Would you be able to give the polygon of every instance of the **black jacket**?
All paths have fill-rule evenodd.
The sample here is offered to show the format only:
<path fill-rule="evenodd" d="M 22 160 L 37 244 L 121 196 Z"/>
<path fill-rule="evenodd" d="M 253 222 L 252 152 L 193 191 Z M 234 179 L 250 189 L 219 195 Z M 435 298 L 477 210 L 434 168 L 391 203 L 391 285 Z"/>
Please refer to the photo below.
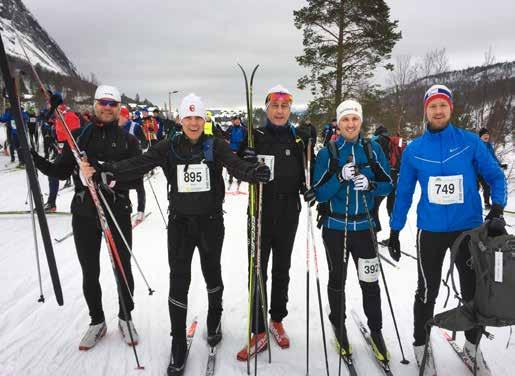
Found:
<path fill-rule="evenodd" d="M 166 138 L 153 146 L 141 156 L 118 162 L 105 167 L 114 172 L 116 180 L 124 181 L 140 177 L 150 170 L 158 166 L 162 167 L 169 184 L 169 207 L 171 216 L 208 215 L 221 215 L 223 202 L 225 194 L 225 187 L 222 175 L 222 170 L 224 166 L 228 169 L 230 173 L 240 180 L 253 182 L 255 165 L 242 160 L 233 154 L 225 141 L 216 137 L 212 138 L 213 156 L 213 161 L 206 161 L 206 155 L 203 150 L 209 137 L 204 135 L 195 145 L 183 133 L 179 133 L 170 140 Z M 177 181 L 177 165 L 186 165 L 206 163 L 209 168 L 211 187 L 210 191 L 204 192 L 178 192 Z"/>
<path fill-rule="evenodd" d="M 95 123 L 90 123 L 85 127 L 74 130 L 72 134 L 78 145 L 90 161 L 115 162 L 142 154 L 137 138 L 126 132 L 115 123 L 108 124 L 101 126 Z M 96 209 L 87 188 L 83 186 L 79 176 L 79 170 L 69 145 L 65 144 L 62 153 L 57 156 L 56 160 L 52 163 L 42 157 L 35 158 L 36 167 L 46 175 L 64 180 L 72 175 L 75 187 L 75 195 L 72 201 L 71 208 L 73 214 L 91 217 L 97 216 Z M 131 206 L 128 193 L 129 189 L 135 188 L 140 181 L 117 182 L 113 188 L 115 195 L 105 194 L 112 209 L 131 212 Z"/>

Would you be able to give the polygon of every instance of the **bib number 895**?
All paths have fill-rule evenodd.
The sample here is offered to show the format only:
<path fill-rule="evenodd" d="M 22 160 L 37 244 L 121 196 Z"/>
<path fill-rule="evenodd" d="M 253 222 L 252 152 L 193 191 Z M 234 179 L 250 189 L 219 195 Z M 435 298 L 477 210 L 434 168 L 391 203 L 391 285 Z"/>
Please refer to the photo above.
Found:
<path fill-rule="evenodd" d="M 202 181 L 202 174 L 199 170 L 199 172 L 189 172 L 185 171 L 184 174 L 184 182 L 188 183 L 191 182 L 191 183 L 200 182 Z"/>
<path fill-rule="evenodd" d="M 453 183 L 448 183 L 450 184 L 435 184 L 435 185 L 437 189 L 437 194 L 443 193 L 444 194 L 454 194 L 455 190 L 455 187 Z"/>

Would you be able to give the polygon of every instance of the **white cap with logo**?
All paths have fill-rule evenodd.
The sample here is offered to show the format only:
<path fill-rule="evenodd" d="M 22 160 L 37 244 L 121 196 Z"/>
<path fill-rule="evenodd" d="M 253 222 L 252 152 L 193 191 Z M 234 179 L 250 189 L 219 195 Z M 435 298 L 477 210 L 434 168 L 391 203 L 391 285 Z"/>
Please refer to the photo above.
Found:
<path fill-rule="evenodd" d="M 337 107 L 336 112 L 337 123 L 339 123 L 340 119 L 344 116 L 349 115 L 357 115 L 363 122 L 363 118 L 362 107 L 359 102 L 358 102 L 354 100 L 345 100 Z"/>
<path fill-rule="evenodd" d="M 107 85 L 101 85 L 97 87 L 94 98 L 96 100 L 105 99 L 114 101 L 119 102 L 121 102 L 121 96 L 119 91 L 116 87 Z"/>
<path fill-rule="evenodd" d="M 179 115 L 181 120 L 187 117 L 200 117 L 206 120 L 206 112 L 204 104 L 201 98 L 193 93 L 191 93 L 184 97 L 181 102 L 179 109 Z"/>

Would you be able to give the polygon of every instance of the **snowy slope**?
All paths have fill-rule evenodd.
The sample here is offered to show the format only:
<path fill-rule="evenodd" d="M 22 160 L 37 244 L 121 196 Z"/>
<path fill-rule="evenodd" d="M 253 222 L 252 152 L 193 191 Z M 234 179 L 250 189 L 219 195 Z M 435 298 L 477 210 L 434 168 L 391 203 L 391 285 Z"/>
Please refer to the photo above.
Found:
<path fill-rule="evenodd" d="M 167 301 L 169 276 L 166 247 L 166 231 L 147 182 L 147 210 L 154 213 L 134 231 L 134 252 L 151 285 L 157 292 L 149 297 L 143 281 L 133 264 L 136 284 L 134 320 L 142 341 L 136 348 L 146 371 L 136 371 L 132 349 L 123 343 L 117 328 L 117 301 L 114 281 L 106 249 L 101 256 L 103 299 L 108 328 L 107 336 L 90 352 L 78 352 L 78 343 L 89 322 L 87 310 L 81 291 L 81 274 L 72 238 L 54 247 L 63 287 L 65 306 L 58 307 L 52 294 L 46 261 L 42 258 L 43 286 L 47 301 L 43 304 L 35 302 L 39 297 L 30 216 L 0 216 L 0 283 L 2 290 L 0 297 L 0 376 L 39 375 L 164 375 L 169 358 L 170 344 Z M 225 287 L 224 306 L 224 338 L 218 354 L 217 375 L 246 375 L 246 364 L 236 361 L 236 353 L 245 344 L 247 321 L 247 269 L 245 215 L 247 195 L 227 195 L 225 221 L 226 231 L 222 262 Z M 291 349 L 281 350 L 274 343 L 272 349 L 272 364 L 267 363 L 267 354 L 258 357 L 259 375 L 305 375 L 305 250 L 306 216 L 302 211 L 292 262 L 289 313 L 284 323 L 292 342 Z M 398 363 L 401 359 L 386 299 L 383 292 L 384 335 L 393 357 L 391 364 L 395 375 L 417 375 L 412 350 L 412 308 L 416 279 L 416 261 L 403 256 L 397 269 L 384 265 L 405 352 L 412 364 L 405 366 Z M 197 254 L 192 262 L 192 279 L 189 298 L 189 318 L 198 315 L 200 323 L 185 375 L 203 375 L 208 348 L 205 341 L 207 296 Z M 495 375 L 513 375 L 515 368 L 515 339 L 505 350 L 509 329 L 493 329 L 496 339 L 482 343 L 485 354 Z M 9 173 L 1 172 L 0 210 L 26 209 L 26 180 L 23 170 Z M 325 369 L 315 283 L 312 271 L 310 315 L 311 319 L 310 342 L 310 375 L 324 375 Z M 470 375 L 468 371 L 446 343 L 436 329 L 433 333 L 433 345 L 440 375 Z M 362 375 L 380 375 L 355 325 L 349 319 L 347 326 L 355 355 L 357 371 Z M 361 295 L 354 267 L 350 266 L 347 288 L 347 304 L 362 314 Z M 327 305 L 326 287 L 327 269 L 323 245 L 317 229 L 317 238 L 323 306 Z M 52 237 L 60 237 L 71 229 L 70 217 L 48 217 Z M 414 243 L 415 219 L 412 211 L 407 228 L 401 233 L 404 251 L 415 253 Z M 166 206 L 166 186 L 163 174 L 159 173 L 151 180 L 162 205 Z M 58 210 L 68 210 L 72 192 L 59 195 Z M 331 374 L 336 375 L 338 366 L 336 352 L 329 347 Z M 441 311 L 446 292 L 443 287 L 436 311 Z M 48 192 L 47 178 L 39 176 L 43 192 Z M 0 159 L 0 171 L 9 160 L 3 155 Z M 383 223 L 388 222 L 384 206 L 381 212 Z M 515 217 L 507 216 L 508 223 L 515 226 Z M 328 333 L 330 325 L 326 318 L 325 326 Z M 378 238 L 387 236 L 385 230 Z"/>

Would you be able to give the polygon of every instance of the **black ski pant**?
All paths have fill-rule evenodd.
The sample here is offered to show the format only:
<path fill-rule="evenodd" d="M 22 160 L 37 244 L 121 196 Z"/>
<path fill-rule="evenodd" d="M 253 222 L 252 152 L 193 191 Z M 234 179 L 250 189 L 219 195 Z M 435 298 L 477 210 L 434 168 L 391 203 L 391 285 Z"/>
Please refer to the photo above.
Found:
<path fill-rule="evenodd" d="M 298 225 L 300 207 L 298 194 L 293 195 L 277 196 L 275 200 L 268 202 L 269 208 L 263 208 L 263 219 L 261 223 L 261 249 L 260 264 L 265 300 L 264 306 L 268 307 L 268 299 L 267 294 L 268 264 L 271 252 L 273 253 L 271 295 L 269 314 L 272 321 L 281 322 L 287 315 L 288 290 L 290 278 L 289 273 L 293 248 Z M 252 333 L 262 333 L 266 329 L 261 306 L 261 299 L 255 300 L 255 285 L 252 285 L 252 301 L 259 303 L 257 318 L 255 312 L 255 306 L 252 307 Z M 269 216 L 267 212 L 274 212 Z M 250 263 L 250 251 L 249 253 L 249 265 Z"/>
<path fill-rule="evenodd" d="M 377 331 L 382 329 L 382 316 L 379 277 L 380 272 L 376 252 L 370 230 L 356 231 L 347 231 L 347 238 L 346 245 L 347 255 L 344 256 L 345 232 L 324 227 L 322 233 L 327 258 L 329 273 L 328 288 L 328 298 L 330 309 L 329 318 L 337 334 L 339 331 L 341 318 L 344 323 L 346 318 L 345 287 L 349 255 L 351 255 L 358 272 L 358 278 L 362 293 L 363 308 L 368 321 L 368 325 L 371 331 Z"/>
<path fill-rule="evenodd" d="M 99 281 L 100 269 L 100 252 L 103 232 L 102 232 L 98 218 L 73 215 L 72 220 L 73 233 L 77 252 L 83 275 L 83 292 L 88 306 L 91 319 L 91 324 L 98 324 L 105 320 L 102 304 L 102 293 Z M 108 221 L 124 272 L 127 280 L 127 284 L 115 261 L 116 273 L 119 284 L 118 288 L 121 289 L 121 297 L 118 289 L 119 301 L 119 308 L 118 317 L 125 320 L 131 319 L 131 312 L 134 308 L 133 300 L 128 292 L 127 285 L 128 284 L 132 295 L 135 287 L 130 262 L 131 257 L 108 213 L 106 214 Z M 129 212 L 119 213 L 113 209 L 115 217 L 129 245 L 132 246 L 132 226 Z M 127 309 L 129 317 L 124 317 L 120 299 L 123 299 Z"/>
<path fill-rule="evenodd" d="M 391 219 L 391 217 L 393 210 L 396 197 L 397 182 L 398 176 L 398 172 L 392 169 L 391 174 L 391 178 L 394 183 L 393 189 L 387 197 L 386 205 L 388 215 Z M 382 229 L 381 224 L 379 218 L 379 209 L 381 204 L 385 197 L 386 196 L 375 196 L 374 201 L 374 207 L 372 210 L 372 215 L 375 225 L 376 232 L 380 232 Z"/>
<path fill-rule="evenodd" d="M 188 298 L 188 294 L 191 278 L 191 266 L 192 258 L 195 248 L 198 248 L 202 272 L 206 283 L 208 298 L 208 307 L 207 323 L 208 333 L 215 333 L 221 318 L 222 310 L 222 298 L 224 289 L 221 271 L 221 255 L 224 237 L 224 224 L 222 214 L 198 216 L 181 216 L 177 214 L 170 214 L 168 228 L 168 252 L 170 272 L 169 310 L 171 325 L 171 334 L 175 341 L 185 342 L 186 336 L 186 325 Z"/>
<path fill-rule="evenodd" d="M 414 306 L 414 346 L 425 345 L 427 334 L 425 324 L 433 317 L 435 304 L 439 291 L 440 285 L 442 278 L 442 269 L 445 256 L 447 249 L 451 247 L 454 241 L 461 233 L 461 231 L 453 232 L 431 232 L 418 229 L 417 234 L 418 280 Z M 470 264 L 471 257 L 467 242 L 465 240 L 461 245 L 455 263 L 459 276 L 461 294 L 464 301 L 469 301 L 473 299 L 475 288 L 475 274 Z M 474 329 L 465 332 L 465 336 L 470 342 L 475 344 L 478 340 L 478 331 Z"/>
<path fill-rule="evenodd" d="M 138 205 L 137 206 L 137 211 L 140 212 L 145 212 L 146 200 L 146 193 L 145 191 L 143 179 L 141 179 L 141 182 L 137 184 L 136 188 Z"/>
<path fill-rule="evenodd" d="M 47 203 L 54 207 L 56 206 L 56 201 L 59 189 L 59 179 L 54 177 L 49 176 L 48 178 L 49 184 L 49 194 L 48 198 Z"/>
<path fill-rule="evenodd" d="M 478 176 L 479 184 L 481 185 L 483 192 L 483 197 L 485 205 L 490 204 L 490 198 L 491 190 L 490 186 L 482 176 Z"/>

